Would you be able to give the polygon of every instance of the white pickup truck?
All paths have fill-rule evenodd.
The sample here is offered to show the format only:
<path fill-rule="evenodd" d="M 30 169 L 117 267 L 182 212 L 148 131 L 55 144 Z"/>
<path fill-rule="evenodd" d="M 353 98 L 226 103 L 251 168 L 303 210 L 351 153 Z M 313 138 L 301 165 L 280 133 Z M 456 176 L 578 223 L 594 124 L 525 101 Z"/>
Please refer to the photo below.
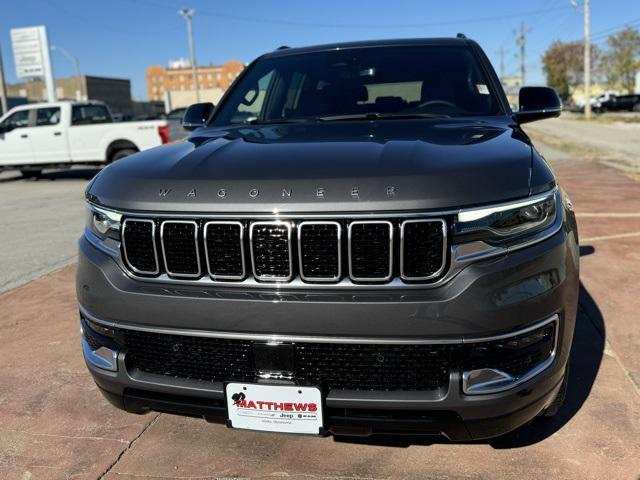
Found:
<path fill-rule="evenodd" d="M 141 121 L 114 123 L 108 107 L 104 103 L 60 101 L 51 103 L 28 104 L 13 108 L 0 118 L 0 171 L 10 169 L 18 169 L 26 176 L 38 176 L 44 168 L 59 168 L 77 164 L 99 165 L 112 162 L 136 152 L 169 142 L 169 126 L 166 120 Z"/>

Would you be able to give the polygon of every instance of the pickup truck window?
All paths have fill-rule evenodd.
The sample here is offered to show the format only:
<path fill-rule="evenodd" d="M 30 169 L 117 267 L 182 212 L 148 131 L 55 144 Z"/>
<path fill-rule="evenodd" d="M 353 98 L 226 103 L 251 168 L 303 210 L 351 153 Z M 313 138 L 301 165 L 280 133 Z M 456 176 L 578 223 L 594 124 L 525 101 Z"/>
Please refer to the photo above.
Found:
<path fill-rule="evenodd" d="M 111 123 L 112 121 L 111 115 L 106 107 L 102 105 L 77 105 L 72 107 L 72 125 L 82 125 L 106 123 Z"/>
<path fill-rule="evenodd" d="M 397 118 L 411 116 L 447 116 L 451 117 L 496 115 L 502 112 L 499 103 L 476 55 L 470 47 L 463 45 L 423 45 L 419 46 L 390 46 L 371 48 L 355 48 L 278 56 L 257 61 L 234 88 L 226 101 L 219 106 L 211 125 L 223 125 L 243 123 L 267 123 L 349 119 L 370 116 L 381 118 Z"/>
<path fill-rule="evenodd" d="M 3 121 L 1 126 L 6 129 L 6 128 L 10 129 L 23 128 L 28 126 L 29 120 L 29 110 L 22 110 L 16 112 Z"/>
<path fill-rule="evenodd" d="M 53 108 L 42 108 L 37 110 L 36 122 L 36 126 L 48 126 L 55 125 L 59 124 L 61 115 L 60 108 L 57 107 Z"/>

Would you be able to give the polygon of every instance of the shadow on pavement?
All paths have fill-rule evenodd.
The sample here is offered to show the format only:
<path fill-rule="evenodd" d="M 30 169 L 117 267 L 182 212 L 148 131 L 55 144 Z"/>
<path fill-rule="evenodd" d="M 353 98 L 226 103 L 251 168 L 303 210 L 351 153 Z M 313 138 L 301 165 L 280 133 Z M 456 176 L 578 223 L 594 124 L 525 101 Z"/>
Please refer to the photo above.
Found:
<path fill-rule="evenodd" d="M 4 178 L 0 178 L 0 183 L 4 183 L 21 181 L 28 182 L 36 182 L 58 180 L 91 180 L 96 174 L 100 172 L 101 168 L 94 167 L 94 168 L 71 169 L 65 170 L 56 170 L 48 172 L 44 172 L 38 176 L 32 177 L 25 177 L 18 173 L 13 176 Z"/>
<path fill-rule="evenodd" d="M 508 449 L 525 447 L 542 441 L 560 429 L 580 410 L 590 393 L 599 369 L 605 346 L 605 329 L 604 320 L 598 305 L 581 283 L 576 327 L 569 361 L 570 367 L 569 385 L 565 402 L 556 416 L 549 418 L 541 417 L 509 434 L 493 439 L 482 441 L 461 443 L 473 443 L 488 444 L 497 449 Z M 443 438 L 435 436 L 374 436 L 370 437 L 334 437 L 337 442 L 405 448 L 414 445 L 429 445 L 441 443 L 453 443 Z M 596 250 L 587 246 L 584 254 L 581 249 L 581 255 L 590 254 Z"/>

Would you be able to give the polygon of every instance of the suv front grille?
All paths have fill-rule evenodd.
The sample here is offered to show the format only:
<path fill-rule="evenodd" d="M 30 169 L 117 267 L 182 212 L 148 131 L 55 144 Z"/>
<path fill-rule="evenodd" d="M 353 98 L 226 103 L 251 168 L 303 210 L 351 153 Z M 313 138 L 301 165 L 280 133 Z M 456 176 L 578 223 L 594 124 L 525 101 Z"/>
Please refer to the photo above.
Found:
<path fill-rule="evenodd" d="M 216 281 L 238 281 L 252 278 L 260 282 L 288 282 L 296 278 L 308 283 L 337 283 L 348 277 L 353 283 L 386 283 L 397 277 L 408 283 L 436 281 L 445 272 L 448 258 L 447 223 L 442 219 L 413 219 L 391 218 L 387 220 L 243 221 L 174 220 L 128 218 L 123 222 L 122 243 L 124 263 L 135 274 L 155 276 L 164 274 L 168 277 L 192 281 L 206 275 Z M 162 263 L 158 259 L 158 251 L 162 252 Z"/>

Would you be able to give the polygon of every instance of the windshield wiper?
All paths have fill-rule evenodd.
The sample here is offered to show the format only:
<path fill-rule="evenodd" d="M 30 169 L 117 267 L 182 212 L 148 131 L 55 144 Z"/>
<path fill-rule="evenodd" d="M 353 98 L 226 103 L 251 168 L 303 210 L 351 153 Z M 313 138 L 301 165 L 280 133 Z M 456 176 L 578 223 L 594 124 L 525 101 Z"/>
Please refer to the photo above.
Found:
<path fill-rule="evenodd" d="M 297 119 L 275 119 L 261 120 L 257 118 L 252 118 L 244 121 L 243 123 L 251 125 L 259 125 L 282 124 L 292 124 L 307 123 L 317 121 L 317 118 Z"/>
<path fill-rule="evenodd" d="M 417 119 L 440 118 L 451 118 L 447 115 L 423 113 L 402 113 L 386 114 L 375 112 L 371 112 L 363 114 L 327 116 L 317 118 L 321 121 L 334 121 L 367 120 L 382 120 L 405 119 Z"/>

